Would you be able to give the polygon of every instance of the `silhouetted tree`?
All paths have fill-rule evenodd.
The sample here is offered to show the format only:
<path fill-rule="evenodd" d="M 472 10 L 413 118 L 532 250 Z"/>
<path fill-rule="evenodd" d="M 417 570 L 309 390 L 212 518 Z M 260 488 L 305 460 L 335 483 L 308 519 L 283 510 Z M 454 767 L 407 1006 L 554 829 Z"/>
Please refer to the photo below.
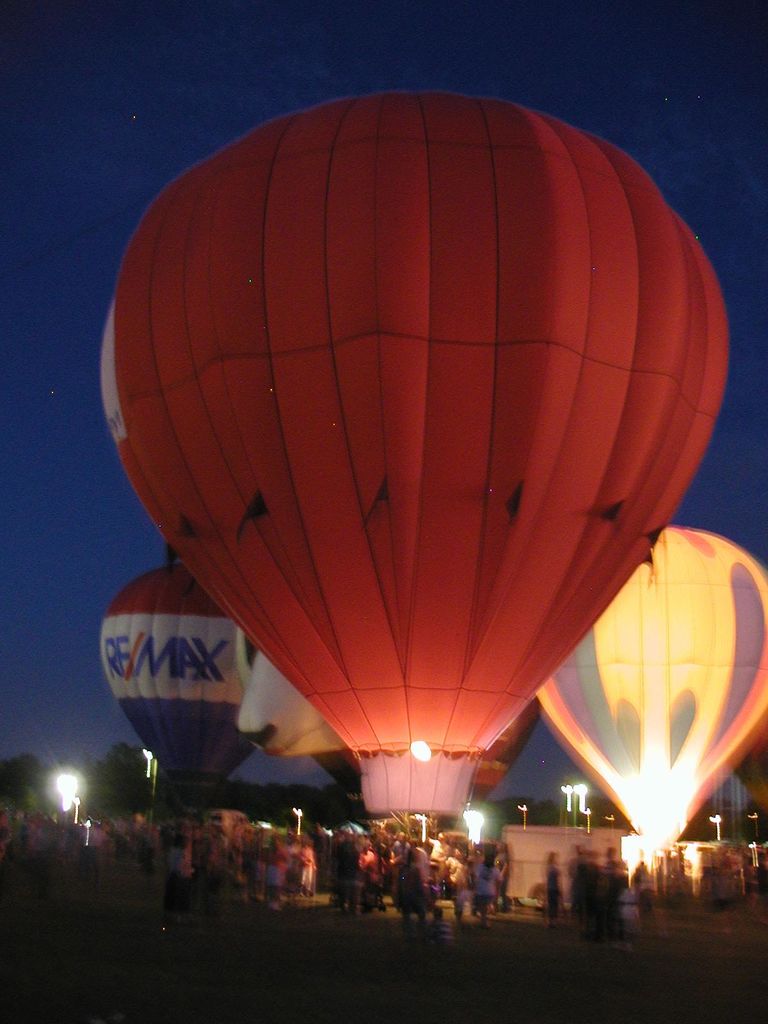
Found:
<path fill-rule="evenodd" d="M 85 771 L 85 801 L 89 814 L 112 816 L 127 816 L 137 813 L 145 814 L 149 808 L 151 799 L 151 783 L 146 777 L 146 762 L 141 747 L 134 747 L 126 743 L 118 743 L 111 748 L 103 760 L 90 763 Z"/>
<path fill-rule="evenodd" d="M 47 780 L 45 771 L 36 757 L 30 754 L 23 754 L 0 762 L 0 800 L 15 809 L 29 811 L 45 809 L 50 801 L 46 793 Z"/>

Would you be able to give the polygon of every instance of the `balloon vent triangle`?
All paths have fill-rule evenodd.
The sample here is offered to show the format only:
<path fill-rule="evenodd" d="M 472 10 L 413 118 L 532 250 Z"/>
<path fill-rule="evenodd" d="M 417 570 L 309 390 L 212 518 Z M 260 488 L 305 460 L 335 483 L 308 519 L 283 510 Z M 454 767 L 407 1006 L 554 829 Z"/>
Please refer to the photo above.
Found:
<path fill-rule="evenodd" d="M 260 489 L 255 494 L 246 508 L 245 512 L 238 527 L 237 534 L 237 540 L 239 541 L 245 527 L 249 521 L 254 521 L 268 514 L 268 510 Z"/>
<path fill-rule="evenodd" d="M 622 509 L 624 503 L 623 499 L 605 508 L 600 514 L 602 519 L 609 521 L 616 521 Z"/>
<path fill-rule="evenodd" d="M 506 507 L 511 522 L 518 514 L 521 501 L 523 488 L 523 482 L 521 481 L 517 486 L 510 497 L 507 500 Z"/>

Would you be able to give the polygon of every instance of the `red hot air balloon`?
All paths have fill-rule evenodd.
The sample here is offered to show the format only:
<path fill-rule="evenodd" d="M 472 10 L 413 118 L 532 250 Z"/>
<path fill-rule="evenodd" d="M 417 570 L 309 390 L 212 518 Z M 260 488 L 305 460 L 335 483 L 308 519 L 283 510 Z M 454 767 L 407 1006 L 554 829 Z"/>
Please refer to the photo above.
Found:
<path fill-rule="evenodd" d="M 107 415 L 127 474 L 161 531 L 211 593 L 361 758 L 367 807 L 456 811 L 471 779 L 473 759 L 501 733 L 646 555 L 651 540 L 669 520 L 705 449 L 721 399 L 726 367 L 727 329 L 716 279 L 698 243 L 635 162 L 613 146 L 553 119 L 502 101 L 426 93 L 377 95 L 337 101 L 265 124 L 173 182 L 147 212 L 125 255 L 104 340 L 102 377 Z M 415 741 L 427 757 L 422 763 L 407 754 Z"/>
<path fill-rule="evenodd" d="M 101 660 L 106 677 L 114 695 L 143 743 L 151 749 L 175 787 L 188 802 L 203 804 L 223 779 L 253 751 L 237 730 L 237 719 L 243 692 L 235 657 L 236 628 L 181 564 L 144 573 L 116 595 L 107 610 L 101 629 Z"/>

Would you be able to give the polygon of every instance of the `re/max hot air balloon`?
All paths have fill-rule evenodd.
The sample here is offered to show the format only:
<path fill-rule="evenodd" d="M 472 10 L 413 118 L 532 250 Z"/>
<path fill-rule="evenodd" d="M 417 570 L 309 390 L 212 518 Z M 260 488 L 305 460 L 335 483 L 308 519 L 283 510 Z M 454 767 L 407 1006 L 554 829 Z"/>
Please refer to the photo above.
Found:
<path fill-rule="evenodd" d="M 104 672 L 113 693 L 140 739 L 157 757 L 162 768 L 184 799 L 203 804 L 219 783 L 252 752 L 252 746 L 239 734 L 236 722 L 243 693 L 235 658 L 235 626 L 181 564 L 146 572 L 126 586 L 109 605 L 101 629 L 101 655 Z"/>
<path fill-rule="evenodd" d="M 698 243 L 633 160 L 606 142 L 504 101 L 427 93 L 378 95 L 337 101 L 267 123 L 174 181 L 149 209 L 126 251 L 104 337 L 102 374 L 105 408 L 125 469 L 151 516 L 196 576 L 283 674 L 313 703 L 360 760 L 368 810 L 415 809 L 454 812 L 462 805 L 477 759 L 524 706 L 643 558 L 685 491 L 710 436 L 725 380 L 727 332 L 717 281 Z"/>
<path fill-rule="evenodd" d="M 766 642 L 768 580 L 762 566 L 735 544 L 709 532 L 671 527 L 660 534 L 651 562 L 641 565 L 578 646 L 538 694 L 543 713 L 570 751 L 593 771 L 652 849 L 675 840 L 708 793 L 718 768 L 732 766 L 768 710 L 768 646 Z"/>

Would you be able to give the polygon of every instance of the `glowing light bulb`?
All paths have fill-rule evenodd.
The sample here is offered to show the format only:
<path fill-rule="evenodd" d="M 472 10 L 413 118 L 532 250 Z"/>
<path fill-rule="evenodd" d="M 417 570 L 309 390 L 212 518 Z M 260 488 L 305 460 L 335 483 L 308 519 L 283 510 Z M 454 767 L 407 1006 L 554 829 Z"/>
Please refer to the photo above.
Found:
<path fill-rule="evenodd" d="M 423 762 L 428 762 L 432 756 L 432 751 L 428 744 L 422 740 L 416 740 L 411 743 L 410 750 L 414 758 Z"/>

